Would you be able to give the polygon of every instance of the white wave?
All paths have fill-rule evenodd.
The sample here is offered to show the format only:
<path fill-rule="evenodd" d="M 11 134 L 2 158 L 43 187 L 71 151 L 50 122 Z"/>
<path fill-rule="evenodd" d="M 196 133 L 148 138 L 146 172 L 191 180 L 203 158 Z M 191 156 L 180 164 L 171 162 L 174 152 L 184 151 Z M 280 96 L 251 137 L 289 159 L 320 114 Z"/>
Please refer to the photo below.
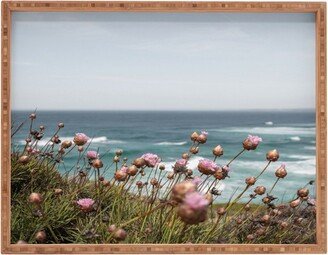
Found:
<path fill-rule="evenodd" d="M 281 163 L 285 163 L 287 171 L 288 172 L 296 174 L 313 175 L 315 174 L 316 170 L 315 156 L 305 158 L 305 156 L 301 156 L 299 161 L 292 161 L 284 160 L 286 161 L 277 162 L 272 166 L 270 166 L 268 171 L 274 171 L 279 167 Z M 231 166 L 234 172 L 238 172 L 240 170 L 244 171 L 245 170 L 260 171 L 265 166 L 266 162 L 264 161 L 240 161 L 236 160 Z M 288 157 L 291 158 L 294 156 L 298 156 L 296 155 L 293 155 Z"/>
<path fill-rule="evenodd" d="M 88 140 L 88 142 L 102 144 L 122 144 L 126 142 L 119 140 L 111 140 L 109 139 L 105 136 L 99 136 L 101 137 L 97 137 L 91 138 Z M 50 137 L 45 137 L 38 141 L 38 145 L 40 146 L 44 146 L 47 144 L 52 144 L 52 142 L 47 142 L 52 138 Z M 72 141 L 73 141 L 74 137 L 59 137 L 60 140 L 63 141 L 67 140 Z M 20 140 L 19 143 L 21 144 L 25 144 L 25 140 Z"/>
<path fill-rule="evenodd" d="M 287 155 L 287 158 L 294 159 L 298 159 L 302 160 L 302 159 L 306 160 L 309 159 L 313 159 L 313 156 L 305 155 L 298 155 L 294 154 L 296 155 Z"/>
<path fill-rule="evenodd" d="M 292 141 L 296 141 L 295 142 L 301 141 L 301 138 L 298 136 L 292 136 L 294 137 L 290 137 L 291 142 Z"/>
<path fill-rule="evenodd" d="M 273 124 L 273 122 L 269 121 L 264 123 L 266 124 L 264 125 L 272 126 Z"/>
<path fill-rule="evenodd" d="M 170 145 L 174 145 L 179 146 L 187 144 L 187 142 L 185 141 L 181 142 L 163 142 L 155 143 L 155 145 L 166 146 Z"/>
<path fill-rule="evenodd" d="M 234 128 L 218 129 L 212 130 L 210 131 L 225 132 L 235 132 L 253 134 L 261 134 L 282 135 L 314 135 L 315 133 L 315 128 L 311 127 L 307 128 L 301 127 L 256 127 L 252 128 Z"/>
<path fill-rule="evenodd" d="M 304 146 L 304 149 L 309 150 L 316 150 L 316 147 L 314 146 Z"/>
<path fill-rule="evenodd" d="M 120 140 L 111 140 L 106 137 L 107 136 L 102 136 L 100 137 L 95 137 L 89 140 L 89 142 L 94 143 L 110 144 L 121 144 L 125 143 L 124 141 Z"/>

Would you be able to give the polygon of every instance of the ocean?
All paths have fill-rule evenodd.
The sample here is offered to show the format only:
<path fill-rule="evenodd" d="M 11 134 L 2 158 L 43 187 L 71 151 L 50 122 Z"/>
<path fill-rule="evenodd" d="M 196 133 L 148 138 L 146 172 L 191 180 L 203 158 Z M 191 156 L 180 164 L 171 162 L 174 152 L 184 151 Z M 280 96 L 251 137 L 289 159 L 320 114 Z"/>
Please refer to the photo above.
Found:
<path fill-rule="evenodd" d="M 199 159 L 204 158 L 213 159 L 212 148 L 220 144 L 224 149 L 224 155 L 217 160 L 218 164 L 224 165 L 242 149 L 242 142 L 249 134 L 261 136 L 263 141 L 255 151 L 247 151 L 231 164 L 230 178 L 225 179 L 216 187 L 222 190 L 222 194 L 215 202 L 226 202 L 237 188 L 240 192 L 245 186 L 244 179 L 249 176 L 256 176 L 267 163 L 265 157 L 267 150 L 276 149 L 280 152 L 280 160 L 272 164 L 255 185 L 263 185 L 270 189 L 276 178 L 274 172 L 282 163 L 286 164 L 288 174 L 286 178 L 280 181 L 274 190 L 273 195 L 279 197 L 282 201 L 287 201 L 293 198 L 297 189 L 302 187 L 311 180 L 315 180 L 316 165 L 315 160 L 316 151 L 315 136 L 315 112 L 308 110 L 296 110 L 294 111 L 216 111 L 203 112 L 189 111 L 65 111 L 37 111 L 36 127 L 43 124 L 46 128 L 44 138 L 40 145 L 48 140 L 54 132 L 59 122 L 63 122 L 65 126 L 59 133 L 61 140 L 72 139 L 75 133 L 81 132 L 86 134 L 94 140 L 88 150 L 99 150 L 100 154 L 107 153 L 102 159 L 106 165 L 111 162 L 116 149 L 124 150 L 123 157 L 127 157 L 130 161 L 148 152 L 154 153 L 160 156 L 169 170 L 177 158 L 181 157 L 182 152 L 187 152 L 191 144 L 190 135 L 193 131 L 205 130 L 209 133 L 207 144 L 200 146 L 200 153 L 190 159 L 189 167 L 194 169 L 194 175 L 200 175 L 196 169 Z M 25 124 L 21 130 L 12 138 L 12 149 L 18 149 L 24 147 L 24 141 L 28 133 L 28 124 Z M 28 118 L 30 112 L 20 111 L 12 111 L 12 122 L 15 127 Z M 67 169 L 73 166 L 77 159 L 77 152 L 69 154 L 64 163 Z M 315 189 L 314 184 L 310 189 L 311 196 L 315 198 Z M 107 178 L 111 178 L 114 169 L 108 172 Z M 243 199 L 247 201 L 250 190 Z M 259 197 L 254 202 L 260 202 Z M 59 171 L 64 171 L 62 166 Z"/>

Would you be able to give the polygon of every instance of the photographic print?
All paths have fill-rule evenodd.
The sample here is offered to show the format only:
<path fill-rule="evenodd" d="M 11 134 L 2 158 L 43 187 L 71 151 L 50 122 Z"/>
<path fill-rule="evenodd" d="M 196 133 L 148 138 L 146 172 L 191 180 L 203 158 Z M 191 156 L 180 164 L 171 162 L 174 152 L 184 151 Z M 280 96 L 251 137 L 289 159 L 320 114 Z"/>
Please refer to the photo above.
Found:
<path fill-rule="evenodd" d="M 316 64 L 316 13 L 246 13 L 194 12 L 34 12 L 12 12 L 11 21 L 10 164 L 10 244 L 19 244 L 196 244 L 265 244 L 317 244 L 317 179 Z"/>

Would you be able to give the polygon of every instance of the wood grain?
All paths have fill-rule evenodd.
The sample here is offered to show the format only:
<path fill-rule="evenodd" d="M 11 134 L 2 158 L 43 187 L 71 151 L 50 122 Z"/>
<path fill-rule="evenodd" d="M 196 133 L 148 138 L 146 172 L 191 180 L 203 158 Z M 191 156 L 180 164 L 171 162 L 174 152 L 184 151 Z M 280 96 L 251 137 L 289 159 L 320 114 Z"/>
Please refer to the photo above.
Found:
<path fill-rule="evenodd" d="M 3 253 L 41 253 L 45 254 L 54 253 L 75 253 L 79 254 L 84 253 L 189 253 L 286 253 L 325 253 L 327 244 L 326 236 L 327 232 L 326 216 L 327 200 L 326 194 L 327 190 L 327 119 L 326 111 L 327 107 L 326 84 L 326 4 L 322 2 L 115 2 L 93 1 L 4 1 L 2 5 L 2 20 L 1 29 L 2 50 L 1 113 L 2 118 L 1 127 L 1 146 L 2 152 L 1 159 L 2 167 L 1 176 L 2 232 L 1 241 Z M 55 245 L 50 244 L 44 245 L 24 245 L 10 244 L 10 178 L 11 174 L 10 157 L 10 128 L 11 124 L 10 97 L 10 59 L 11 17 L 12 11 L 28 12 L 80 12 L 84 11 L 129 12 L 207 12 L 288 13 L 315 13 L 316 17 L 316 176 L 317 198 L 317 244 L 294 244 L 288 245 L 266 244 L 229 244 L 187 245 L 183 244 L 175 245 L 165 245 L 145 244 L 139 245 L 121 244 L 81 245 L 77 244 Z"/>

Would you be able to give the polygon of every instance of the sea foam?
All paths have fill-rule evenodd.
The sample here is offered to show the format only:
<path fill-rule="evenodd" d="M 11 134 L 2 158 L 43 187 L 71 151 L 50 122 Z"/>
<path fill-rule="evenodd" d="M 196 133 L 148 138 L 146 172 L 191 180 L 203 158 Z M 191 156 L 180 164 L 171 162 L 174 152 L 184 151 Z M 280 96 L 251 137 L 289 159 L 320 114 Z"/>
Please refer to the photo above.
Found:
<path fill-rule="evenodd" d="M 124 141 L 120 140 L 111 140 L 106 137 L 106 136 L 99 136 L 101 137 L 97 137 L 91 138 L 87 141 L 90 142 L 93 144 L 121 144 L 125 143 Z M 48 143 L 48 144 L 52 144 L 52 142 L 47 143 L 52 138 L 50 137 L 44 137 L 42 140 L 38 141 L 38 145 L 40 146 L 44 146 Z M 72 141 L 74 137 L 59 137 L 60 140 L 63 141 L 67 140 Z M 20 139 L 19 144 L 25 144 L 25 140 L 21 140 Z"/>
<path fill-rule="evenodd" d="M 218 129 L 214 129 L 209 131 L 224 132 L 235 132 L 252 134 L 256 134 L 287 135 L 314 135 L 315 133 L 315 128 L 311 127 L 307 128 L 297 127 L 261 127 L 247 128 L 231 127 L 233 128 Z"/>
<path fill-rule="evenodd" d="M 169 146 L 173 145 L 174 146 L 179 146 L 186 145 L 187 143 L 186 141 L 180 142 L 165 142 L 167 141 L 163 142 L 155 143 L 155 145 L 165 146 Z"/>

